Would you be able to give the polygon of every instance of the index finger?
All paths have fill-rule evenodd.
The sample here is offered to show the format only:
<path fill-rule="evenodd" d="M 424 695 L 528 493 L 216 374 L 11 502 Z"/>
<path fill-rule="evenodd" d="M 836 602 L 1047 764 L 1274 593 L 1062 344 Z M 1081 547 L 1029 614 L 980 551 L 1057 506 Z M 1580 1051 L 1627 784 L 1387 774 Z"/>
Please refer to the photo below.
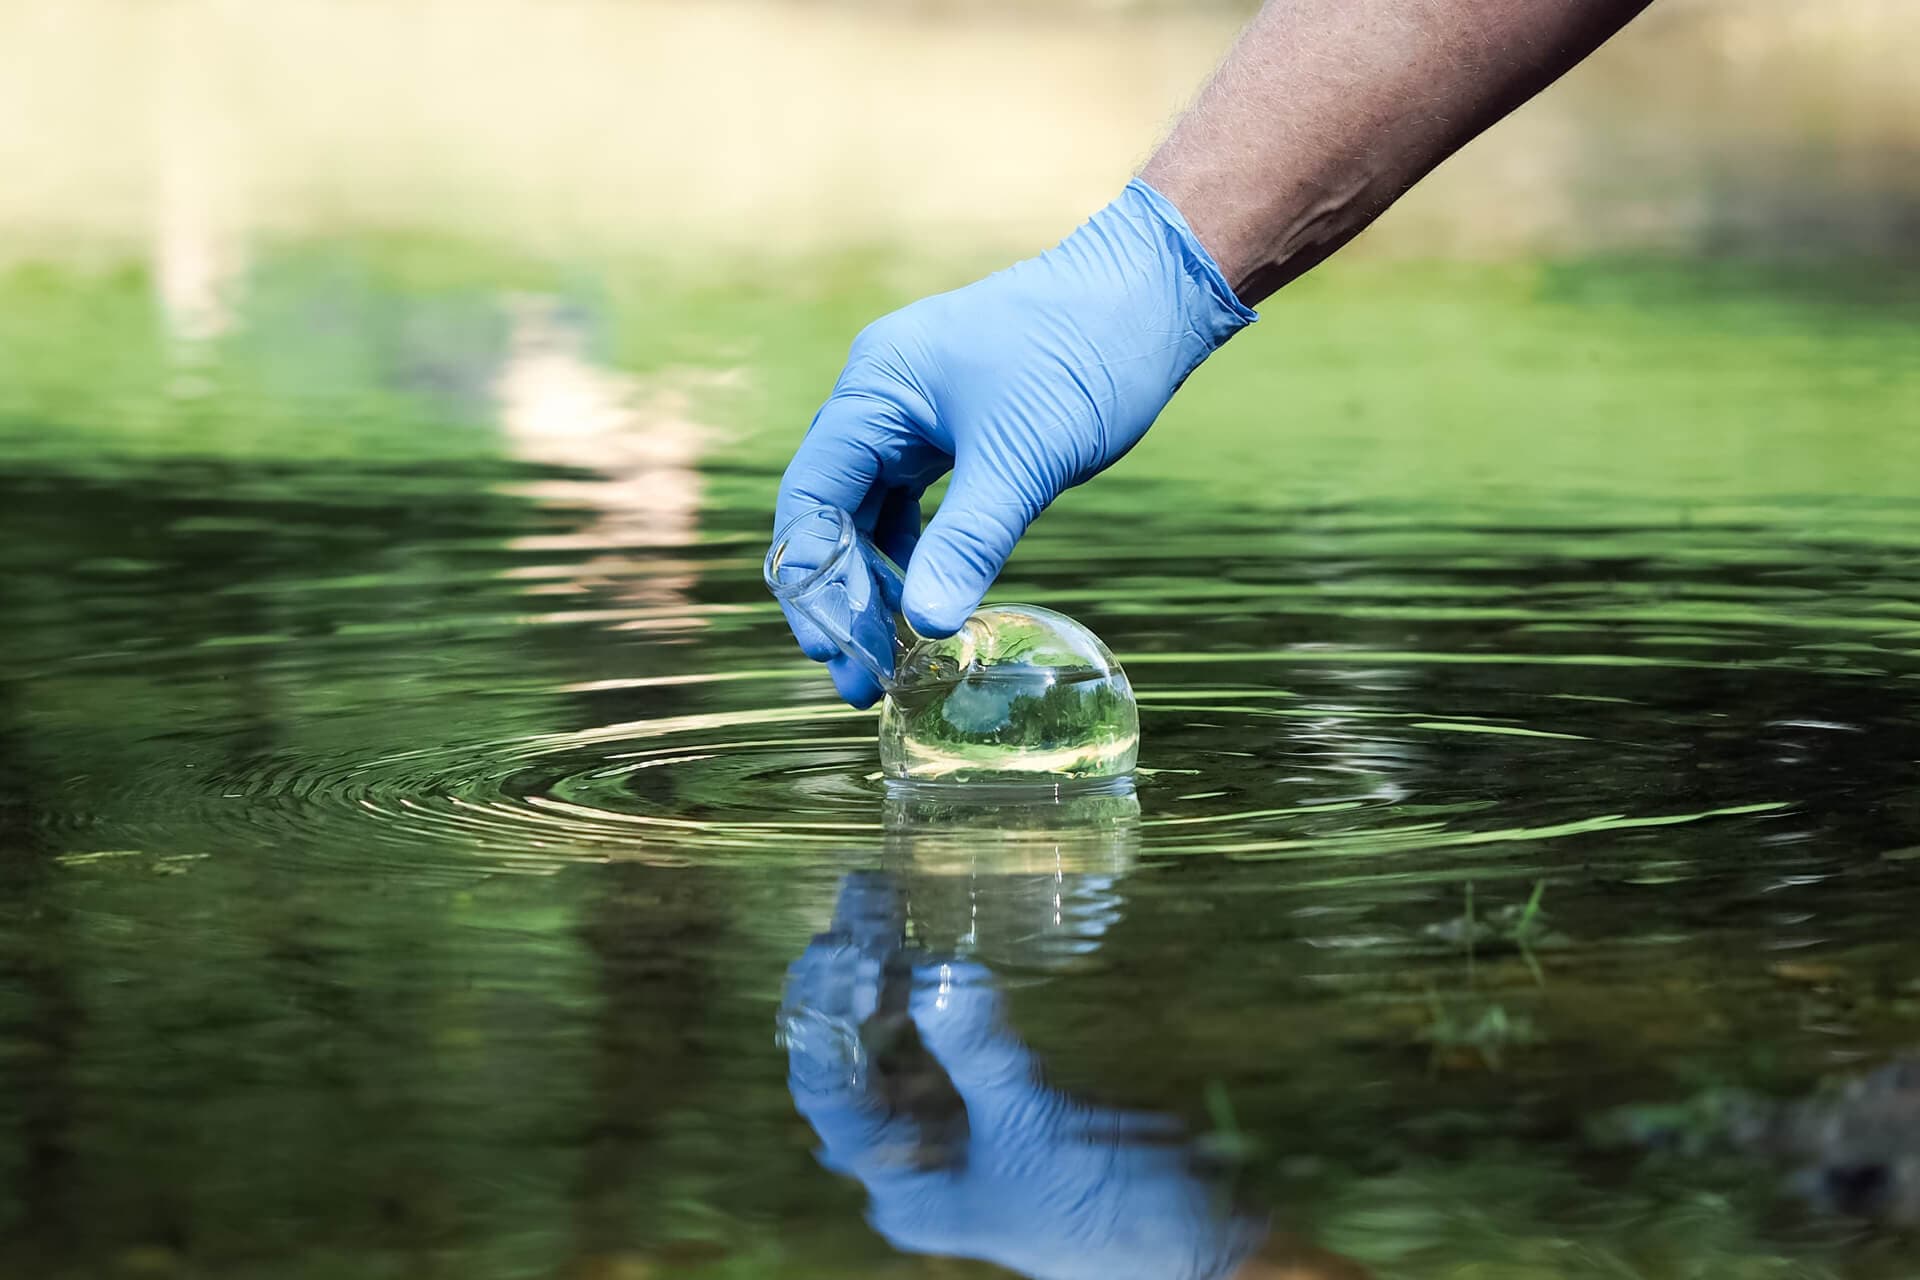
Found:
<path fill-rule="evenodd" d="M 847 511 L 857 518 L 868 516 L 862 530 L 871 529 L 873 499 L 881 488 L 885 462 L 878 444 L 877 420 L 889 417 L 889 407 L 877 401 L 836 394 L 820 408 L 783 475 L 777 499 L 775 525 L 779 528 L 810 507 L 824 505 Z"/>

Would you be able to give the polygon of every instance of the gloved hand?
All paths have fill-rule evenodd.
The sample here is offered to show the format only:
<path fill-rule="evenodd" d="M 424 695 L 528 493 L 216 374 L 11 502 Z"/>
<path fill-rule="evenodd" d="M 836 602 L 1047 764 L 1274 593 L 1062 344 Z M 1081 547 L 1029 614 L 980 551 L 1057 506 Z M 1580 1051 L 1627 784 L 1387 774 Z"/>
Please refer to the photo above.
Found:
<path fill-rule="evenodd" d="M 776 515 L 780 525 L 812 503 L 840 507 L 890 556 L 907 567 L 903 612 L 916 631 L 929 636 L 951 635 L 977 606 L 1029 524 L 1059 493 L 1110 466 L 1136 444 L 1192 369 L 1256 316 L 1237 297 L 1178 209 L 1147 184 L 1135 179 L 1118 198 L 1053 249 L 954 292 L 926 298 L 871 324 L 855 339 L 845 368 L 784 475 Z M 877 684 L 803 623 L 794 630 L 808 656 L 828 662 L 843 697 L 860 706 L 878 699 Z M 922 537 L 918 502 L 927 486 L 951 469 L 954 482 Z"/>
<path fill-rule="evenodd" d="M 1042 1085 L 1037 1061 L 1006 1026 L 1002 1001 L 984 967 L 905 948 L 901 894 L 885 876 L 859 875 L 844 885 L 832 932 L 818 936 L 790 970 L 782 1019 L 794 1102 L 822 1141 L 821 1163 L 859 1180 L 869 1193 L 869 1220 L 891 1244 L 906 1252 L 986 1260 L 1039 1280 L 1221 1280 L 1253 1253 L 1265 1234 L 1264 1225 L 1226 1212 L 1222 1199 L 1192 1168 L 1176 1124 L 1167 1118 L 1091 1108 Z"/>

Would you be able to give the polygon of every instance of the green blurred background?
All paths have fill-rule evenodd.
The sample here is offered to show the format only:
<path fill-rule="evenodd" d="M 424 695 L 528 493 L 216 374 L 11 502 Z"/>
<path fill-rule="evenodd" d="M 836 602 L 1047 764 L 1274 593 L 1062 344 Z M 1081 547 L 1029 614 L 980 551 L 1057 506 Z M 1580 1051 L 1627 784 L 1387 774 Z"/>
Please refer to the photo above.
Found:
<path fill-rule="evenodd" d="M 289 429 L 264 386 L 304 361 L 313 387 L 337 388 L 373 361 L 434 363 L 463 341 L 544 342 L 539 299 L 567 298 L 595 312 L 596 357 L 642 382 L 621 392 L 681 455 L 778 462 L 821 397 L 852 332 L 882 310 L 1047 245 L 1116 191 L 1227 44 L 1247 6 L 1161 3 L 613 3 L 84 3 L 1 10 L 0 183 L 0 414 L 68 419 L 57 441 L 23 429 L 10 449 L 227 450 L 272 457 L 496 451 L 497 431 L 395 433 L 349 413 L 334 432 Z M 1274 493 L 1271 452 L 1336 432 L 1358 489 L 1409 484 L 1451 491 L 1541 483 L 1541 460 L 1602 485 L 1713 492 L 1733 470 L 1762 490 L 1810 472 L 1876 492 L 1893 482 L 1880 448 L 1913 449 L 1908 439 L 1855 441 L 1850 424 L 1912 408 L 1911 386 L 1885 376 L 1906 350 L 1920 203 L 1920 88 L 1910 70 L 1920 11 L 1905 0 L 1664 0 L 1598 56 L 1441 169 L 1329 268 L 1268 305 L 1266 326 L 1206 370 L 1130 467 Z M 327 281 L 345 291 L 394 287 L 424 300 L 404 316 L 365 316 L 316 340 L 297 299 Z M 528 293 L 485 334 L 435 332 L 430 298 L 463 290 Z M 1757 380 L 1762 415 L 1701 392 L 1715 363 Z M 597 446 L 525 443 L 503 445 L 532 461 L 593 462 Z M 478 377 L 465 409 L 496 421 L 501 392 Z M 1675 405 L 1693 410 L 1683 432 L 1635 407 Z M 159 373 L 188 350 L 222 376 Z"/>

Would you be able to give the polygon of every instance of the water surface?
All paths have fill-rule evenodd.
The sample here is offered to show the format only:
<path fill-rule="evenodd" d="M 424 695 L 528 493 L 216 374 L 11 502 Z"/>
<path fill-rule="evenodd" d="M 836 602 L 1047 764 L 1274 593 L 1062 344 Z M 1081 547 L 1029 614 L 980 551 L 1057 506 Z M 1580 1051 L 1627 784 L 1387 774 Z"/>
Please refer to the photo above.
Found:
<path fill-rule="evenodd" d="M 874 726 L 794 652 L 758 578 L 777 470 L 853 326 L 903 287 L 854 270 L 825 295 L 779 285 L 684 293 L 634 267 L 588 277 L 379 243 L 286 252 L 256 267 L 246 305 L 207 338 L 170 323 L 139 274 L 22 268 L 4 283 L 51 325 L 0 388 L 0 1082 L 0 1272 L 29 1276 L 933 1276 L 977 1273 L 911 1252 L 917 1238 L 817 1158 L 807 1070 L 836 1060 L 908 1118 L 926 1168 L 1000 1176 L 989 1140 L 1061 1180 L 1093 1117 L 1162 1117 L 1101 1175 L 1240 1231 L 1264 1220 L 1388 1276 L 1910 1275 L 1911 1247 L 1868 1216 L 1826 1213 L 1792 1193 L 1790 1163 L 1715 1146 L 1650 1154 L 1603 1139 L 1602 1118 L 1732 1087 L 1788 1099 L 1920 1043 L 1920 945 L 1911 928 L 1920 647 L 1920 381 L 1911 293 L 1874 270 L 1635 262 L 1346 271 L 1310 280 L 1195 383 L 1137 457 L 1042 520 L 995 595 L 1066 610 L 1094 628 L 1126 666 L 1142 702 L 1138 811 L 889 810 L 877 781 Z M 981 997 L 1078 1126 L 990 1131 L 986 1106 L 906 1015 L 942 964 L 959 996 Z M 1050 1257 L 1063 1216 L 957 1218 L 1002 1260 Z M 889 1039 L 834 1040 L 866 983 Z"/>

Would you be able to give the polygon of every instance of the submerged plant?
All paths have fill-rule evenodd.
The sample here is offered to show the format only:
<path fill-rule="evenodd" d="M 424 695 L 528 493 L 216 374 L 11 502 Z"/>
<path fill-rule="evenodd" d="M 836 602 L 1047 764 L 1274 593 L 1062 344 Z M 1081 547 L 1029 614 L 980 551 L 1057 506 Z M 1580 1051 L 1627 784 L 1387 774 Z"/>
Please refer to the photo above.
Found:
<path fill-rule="evenodd" d="M 1510 950 L 1521 958 L 1538 985 L 1545 985 L 1545 976 L 1536 954 L 1537 950 L 1567 946 L 1570 939 L 1550 927 L 1542 906 L 1547 880 L 1536 880 L 1524 904 L 1506 904 L 1483 916 L 1476 914 L 1474 884 L 1467 883 L 1462 914 L 1455 919 L 1427 927 L 1427 935 L 1463 946 L 1466 955 L 1470 985 L 1473 980 L 1480 950 L 1498 951 Z"/>
<path fill-rule="evenodd" d="M 1539 1038 L 1531 1017 L 1524 1013 L 1510 1013 L 1502 1003 L 1479 1000 L 1471 996 L 1449 1002 L 1430 992 L 1428 1003 L 1431 1018 L 1416 1038 L 1431 1046 L 1435 1067 L 1469 1056 L 1476 1057 L 1487 1070 L 1502 1071 L 1508 1049 L 1535 1044 Z"/>
<path fill-rule="evenodd" d="M 1354 1180 L 1322 1206 L 1317 1230 L 1323 1245 L 1366 1264 L 1380 1280 L 1431 1280 L 1435 1277 L 1481 1280 L 1834 1280 L 1843 1272 L 1828 1260 L 1833 1245 L 1817 1238 L 1790 1241 L 1768 1237 L 1763 1198 L 1707 1191 L 1664 1176 L 1642 1176 L 1625 1186 L 1601 1188 L 1541 1151 L 1508 1148 L 1463 1161 L 1416 1161 L 1388 1175 Z M 1911 1269 L 1862 1266 L 1855 1261 L 1843 1273 L 1854 1277 L 1911 1275 Z"/>
<path fill-rule="evenodd" d="M 1241 1163 L 1260 1151 L 1260 1142 L 1241 1127 L 1225 1085 L 1217 1079 L 1210 1079 L 1205 1087 L 1205 1102 L 1211 1128 L 1196 1141 L 1196 1148 L 1207 1156 L 1224 1163 Z"/>

